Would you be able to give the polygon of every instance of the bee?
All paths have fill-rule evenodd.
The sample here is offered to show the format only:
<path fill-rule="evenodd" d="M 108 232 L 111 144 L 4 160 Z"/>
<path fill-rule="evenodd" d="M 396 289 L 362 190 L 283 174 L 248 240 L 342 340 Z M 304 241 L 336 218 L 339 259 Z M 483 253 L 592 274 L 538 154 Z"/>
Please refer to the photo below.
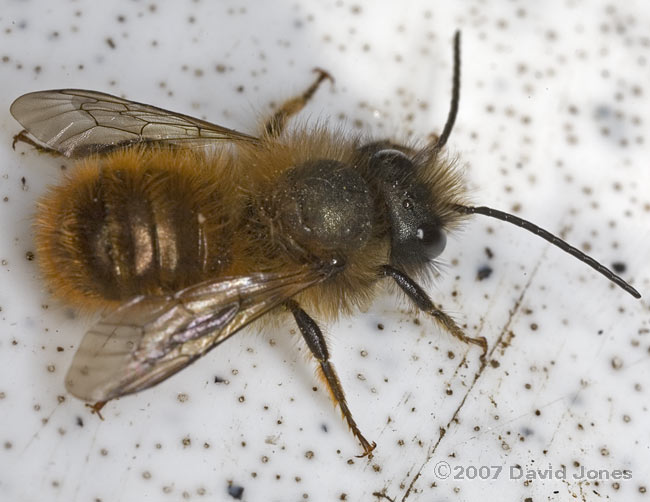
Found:
<path fill-rule="evenodd" d="M 420 148 L 384 139 L 369 141 L 328 129 L 325 125 L 286 127 L 289 120 L 305 106 L 329 74 L 317 68 L 317 78 L 302 94 L 285 102 L 262 126 L 258 135 L 248 135 L 199 119 L 95 91 L 68 89 L 29 93 L 14 100 L 10 112 L 25 129 L 13 139 L 79 161 L 63 183 L 50 189 L 38 204 L 34 227 L 37 254 L 43 276 L 54 296 L 83 311 L 103 310 L 104 316 L 84 336 L 64 381 L 68 392 L 100 409 L 107 401 L 152 387 L 202 357 L 244 327 L 267 315 L 292 316 L 317 365 L 318 375 L 368 457 L 377 444 L 366 439 L 352 416 L 320 326 L 371 302 L 382 279 L 393 280 L 413 304 L 460 341 L 479 346 L 485 364 L 487 339 L 468 337 L 450 316 L 436 306 L 418 282 L 429 276 L 446 245 L 446 236 L 471 215 L 479 214 L 511 223 L 533 233 L 580 260 L 638 299 L 637 290 L 597 261 L 535 224 L 497 209 L 469 204 L 461 174 L 444 150 L 458 113 L 460 86 L 460 33 L 456 32 L 453 45 L 454 58 L 451 105 L 442 133 Z"/>

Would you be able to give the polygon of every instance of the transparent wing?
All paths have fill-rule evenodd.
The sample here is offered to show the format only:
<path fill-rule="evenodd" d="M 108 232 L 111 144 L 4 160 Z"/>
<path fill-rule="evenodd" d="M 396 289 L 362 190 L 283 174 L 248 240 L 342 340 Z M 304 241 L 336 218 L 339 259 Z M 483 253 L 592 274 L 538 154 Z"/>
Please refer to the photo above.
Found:
<path fill-rule="evenodd" d="M 171 376 L 203 355 L 240 329 L 301 291 L 325 279 L 328 275 L 314 267 L 291 273 L 259 273 L 248 276 L 224 278 L 201 283 L 168 296 L 142 296 L 125 303 L 106 316 L 86 333 L 75 355 L 65 381 L 68 391 L 79 398 L 90 401 L 105 401 L 148 388 Z"/>
<path fill-rule="evenodd" d="M 217 141 L 258 141 L 254 137 L 202 120 L 148 105 L 127 100 L 105 93 L 87 90 L 63 89 L 28 93 L 16 99 L 11 106 L 10 110 L 15 119 L 24 127 L 30 138 L 34 138 L 40 147 L 58 152 L 67 157 L 81 157 L 96 153 L 104 153 L 120 147 L 141 143 L 154 143 L 178 146 L 185 148 L 203 148 Z M 22 139 L 20 133 L 16 139 Z"/>

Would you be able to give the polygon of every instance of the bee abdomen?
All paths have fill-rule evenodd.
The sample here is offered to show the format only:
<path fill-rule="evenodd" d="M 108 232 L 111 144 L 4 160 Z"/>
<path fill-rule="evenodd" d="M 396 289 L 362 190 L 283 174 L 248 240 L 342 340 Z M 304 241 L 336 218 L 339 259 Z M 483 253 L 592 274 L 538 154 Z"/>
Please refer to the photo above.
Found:
<path fill-rule="evenodd" d="M 212 176 L 198 166 L 192 167 L 180 154 L 166 151 L 157 153 L 119 152 L 101 161 L 95 160 L 76 167 L 66 183 L 53 189 L 40 201 L 36 221 L 38 255 L 46 278 L 56 296 L 83 307 L 94 301 L 121 301 L 140 294 L 158 294 L 175 291 L 220 273 L 228 266 L 231 228 L 224 200 L 224 191 L 217 188 Z"/>

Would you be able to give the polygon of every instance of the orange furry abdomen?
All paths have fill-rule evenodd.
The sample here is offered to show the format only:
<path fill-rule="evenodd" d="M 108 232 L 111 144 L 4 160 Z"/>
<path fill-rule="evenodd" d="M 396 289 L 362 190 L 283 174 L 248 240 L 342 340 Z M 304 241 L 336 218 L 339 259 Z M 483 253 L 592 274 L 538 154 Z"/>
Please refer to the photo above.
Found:
<path fill-rule="evenodd" d="M 228 157 L 216 158 L 222 169 L 215 170 L 213 165 L 207 165 L 204 157 L 187 151 L 130 149 L 84 161 L 76 166 L 61 185 L 50 188 L 38 203 L 35 221 L 38 259 L 45 278 L 54 295 L 67 303 L 84 310 L 95 310 L 140 294 L 158 294 L 172 292 L 205 279 L 223 274 L 232 261 L 230 244 L 238 213 L 236 192 L 226 176 L 218 176 L 227 170 Z"/>

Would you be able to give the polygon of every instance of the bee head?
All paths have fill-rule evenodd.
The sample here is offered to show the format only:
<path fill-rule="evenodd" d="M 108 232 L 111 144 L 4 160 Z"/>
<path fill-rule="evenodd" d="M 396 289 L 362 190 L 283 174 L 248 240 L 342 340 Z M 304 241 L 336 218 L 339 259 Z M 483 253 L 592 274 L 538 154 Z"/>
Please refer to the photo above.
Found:
<path fill-rule="evenodd" d="M 441 218 L 437 213 L 435 200 L 429 184 L 418 175 L 416 163 L 399 149 L 385 148 L 375 152 L 369 159 L 369 169 L 378 184 L 378 191 L 387 216 L 391 241 L 391 252 L 390 261 L 392 265 L 408 269 L 429 263 L 442 253 L 446 244 L 446 236 Z"/>

